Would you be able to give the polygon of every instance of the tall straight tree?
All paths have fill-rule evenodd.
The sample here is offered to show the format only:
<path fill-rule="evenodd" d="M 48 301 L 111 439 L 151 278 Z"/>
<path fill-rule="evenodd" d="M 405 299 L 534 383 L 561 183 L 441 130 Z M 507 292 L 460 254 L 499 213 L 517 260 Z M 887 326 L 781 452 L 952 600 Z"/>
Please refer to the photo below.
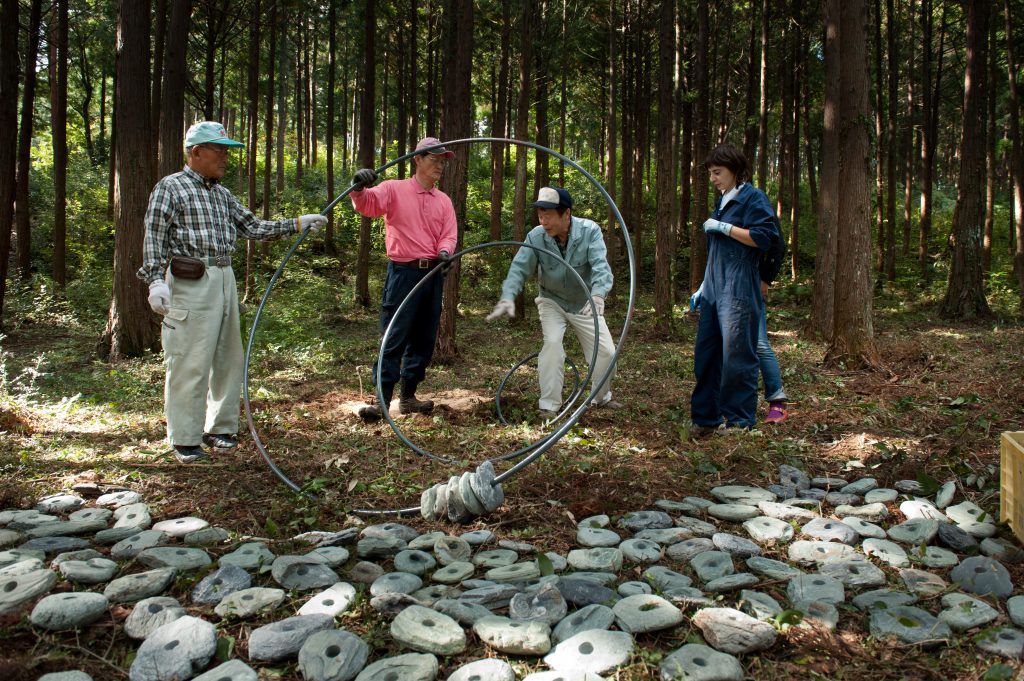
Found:
<path fill-rule="evenodd" d="M 443 38 L 447 57 L 442 77 L 442 114 L 441 137 L 448 140 L 465 138 L 471 135 L 473 32 L 473 0 L 445 0 Z M 459 302 L 460 264 L 457 260 L 445 280 L 444 300 L 436 348 L 438 362 L 450 361 L 459 355 L 456 339 L 457 306 Z M 467 209 L 469 150 L 467 144 L 454 148 L 455 156 L 441 180 L 442 189 L 451 199 L 454 205 L 458 225 L 457 250 L 461 250 Z"/>
<path fill-rule="evenodd" d="M 63 289 L 66 282 L 67 182 L 68 145 L 67 138 L 68 64 L 68 0 L 53 0 L 53 17 L 56 24 L 55 38 L 56 43 L 51 50 L 51 58 L 56 53 L 54 64 L 56 82 L 51 84 L 51 110 L 54 187 L 54 211 L 52 272 L 55 284 L 58 289 Z M 151 166 L 147 172 L 153 172 Z M 147 102 L 147 114 L 149 109 Z"/>
<path fill-rule="evenodd" d="M 894 0 L 887 0 L 887 62 L 888 66 L 887 83 L 888 90 L 887 133 L 890 148 L 886 156 L 886 176 L 887 180 L 886 199 L 886 227 L 885 234 L 884 267 L 886 279 L 891 282 L 895 280 L 896 271 L 895 266 L 896 234 L 895 230 L 896 214 L 896 161 L 898 146 L 896 142 L 897 126 L 898 60 L 898 49 L 896 37 L 898 19 L 896 13 Z"/>
<path fill-rule="evenodd" d="M 335 194 L 334 155 L 334 132 L 333 123 L 335 119 L 336 99 L 335 87 L 336 71 L 336 60 L 337 0 L 328 0 L 328 67 L 326 96 L 327 100 L 326 163 L 327 198 L 328 205 L 332 202 Z M 334 215 L 332 210 L 328 215 L 328 222 L 325 230 L 324 239 L 326 252 L 330 255 L 335 255 L 337 251 L 334 240 Z M 281 151 L 279 148 L 279 159 Z"/>
<path fill-rule="evenodd" d="M 1024 152 L 1022 146 L 1020 123 L 1021 110 L 1017 79 L 1018 75 L 1016 56 L 1013 38 L 1013 17 L 1010 0 L 1004 0 L 1003 6 L 1004 14 L 1009 97 L 1011 152 L 1010 174 L 1013 191 L 1013 208 L 1015 243 L 1013 269 L 1017 279 L 1020 302 L 1020 310 L 1024 313 Z M 0 220 L 0 229 L 4 226 Z"/>
<path fill-rule="evenodd" d="M 120 0 L 119 7 L 116 107 L 118 144 L 115 187 L 115 242 L 113 272 L 113 291 L 106 328 L 99 344 L 101 354 L 115 362 L 128 357 L 137 356 L 157 346 L 159 326 L 148 304 L 146 290 L 135 275 L 141 265 L 145 214 L 152 183 L 152 145 L 150 109 L 150 3 L 137 0 Z"/>
<path fill-rule="evenodd" d="M 840 62 L 839 48 L 840 13 L 840 0 L 821 0 L 821 12 L 825 27 L 824 48 L 825 86 L 823 108 L 822 157 L 818 211 L 818 221 L 813 289 L 811 311 L 806 330 L 811 337 L 830 340 L 832 335 L 834 307 L 836 260 L 836 238 L 838 226 L 839 170 L 840 149 L 839 144 Z"/>
<path fill-rule="evenodd" d="M 675 98 L 674 83 L 674 73 L 676 53 L 675 26 L 675 0 L 662 0 L 659 13 L 657 82 L 658 86 L 658 114 L 656 126 L 656 226 L 655 249 L 655 313 L 657 330 L 664 334 L 670 333 L 672 328 L 672 257 L 673 205 L 675 197 L 675 167 L 673 153 L 673 142 L 675 126 L 673 103 Z"/>
<path fill-rule="evenodd" d="M 708 202 L 709 180 L 703 163 L 709 152 L 708 143 L 708 95 L 708 66 L 707 62 L 708 44 L 708 9 L 707 0 L 698 0 L 697 9 L 698 16 L 697 42 L 695 50 L 695 77 L 694 88 L 697 94 L 694 110 L 693 123 L 693 156 L 696 169 L 694 180 L 694 218 L 690 242 L 690 270 L 689 277 L 691 290 L 696 291 L 702 283 L 707 262 L 706 239 L 702 226 L 703 220 L 708 213 Z"/>
<path fill-rule="evenodd" d="M 16 148 L 18 124 L 17 116 L 18 76 L 18 48 L 19 0 L 2 0 L 0 7 L 0 328 L 3 328 L 3 315 L 14 212 L 14 198 L 16 186 Z"/>
<path fill-rule="evenodd" d="M 957 201 L 953 221 L 954 246 L 947 291 L 941 309 L 944 315 L 964 319 L 986 318 L 992 315 L 985 297 L 982 263 L 982 245 L 984 214 L 984 188 L 982 183 L 985 173 L 986 90 L 990 85 L 987 81 L 987 66 L 989 11 L 989 0 L 967 0 L 967 58 L 964 82 L 963 119 L 960 143 L 960 164 Z"/>
<path fill-rule="evenodd" d="M 533 36 L 531 31 L 519 31 L 521 38 L 518 91 L 518 98 L 516 110 L 515 135 L 516 139 L 527 139 L 531 96 L 532 89 L 531 68 L 533 60 Z M 526 147 L 517 146 L 513 203 L 512 240 L 523 241 L 526 233 L 526 215 L 527 167 L 528 151 Z M 536 0 L 523 0 L 520 26 L 528 26 L 535 16 Z M 523 319 L 525 311 L 525 295 L 521 292 L 516 298 L 516 319 Z"/>
<path fill-rule="evenodd" d="M 274 106 L 275 92 L 274 85 L 276 61 L 275 51 L 277 46 L 278 25 L 277 2 L 271 5 L 269 20 L 271 29 L 268 47 L 269 52 L 264 79 L 266 86 L 266 109 L 264 119 L 264 161 L 263 184 L 263 219 L 269 220 L 271 209 L 271 183 L 274 137 Z M 263 242 L 264 253 L 268 252 L 269 242 Z"/>
<path fill-rule="evenodd" d="M 17 184 L 15 197 L 17 246 L 17 258 L 20 277 L 24 279 L 30 276 L 31 253 L 30 203 L 29 180 L 31 165 L 31 151 L 33 127 L 37 61 L 41 18 L 41 0 L 32 0 L 29 18 L 29 30 L 26 42 L 25 76 L 23 87 L 23 98 L 17 155 Z"/>
<path fill-rule="evenodd" d="M 376 35 L 376 0 L 365 0 L 363 22 L 364 29 L 359 128 L 359 164 L 365 168 L 373 168 L 375 159 L 374 148 L 374 118 L 376 55 L 375 39 Z M 360 218 L 356 281 L 354 297 L 356 303 L 365 307 L 370 306 L 369 279 L 369 262 L 371 242 L 371 219 L 364 216 Z"/>
<path fill-rule="evenodd" d="M 607 76 L 608 80 L 607 105 L 605 119 L 607 123 L 607 133 L 605 171 L 606 188 L 612 199 L 616 201 L 617 159 L 617 129 L 616 118 L 618 72 L 617 67 L 617 22 L 616 0 L 610 0 L 608 32 Z M 615 212 L 609 206 L 606 239 L 610 266 L 614 269 L 617 261 L 618 226 Z"/>
<path fill-rule="evenodd" d="M 839 17 L 839 147 L 842 151 L 839 170 L 838 225 L 836 244 L 836 267 L 832 337 L 824 359 L 831 364 L 844 363 L 848 366 L 878 366 L 878 357 L 873 336 L 871 225 L 870 216 L 871 196 L 869 184 L 870 172 L 870 143 L 868 125 L 870 87 L 866 52 L 868 11 L 865 0 L 842 0 Z"/>
<path fill-rule="evenodd" d="M 502 0 L 502 13 L 499 67 L 496 98 L 491 130 L 491 137 L 503 137 L 507 122 L 507 113 L 509 61 L 511 26 L 511 0 Z M 491 143 L 490 237 L 492 241 L 500 240 L 502 235 L 502 208 L 504 189 L 504 164 L 503 145 L 499 143 Z"/>
<path fill-rule="evenodd" d="M 171 6 L 168 34 L 173 38 L 167 43 L 159 115 L 159 151 L 158 178 L 180 171 L 184 164 L 182 134 L 184 123 L 184 95 L 186 80 L 186 46 L 191 24 L 192 0 L 170 0 Z"/>

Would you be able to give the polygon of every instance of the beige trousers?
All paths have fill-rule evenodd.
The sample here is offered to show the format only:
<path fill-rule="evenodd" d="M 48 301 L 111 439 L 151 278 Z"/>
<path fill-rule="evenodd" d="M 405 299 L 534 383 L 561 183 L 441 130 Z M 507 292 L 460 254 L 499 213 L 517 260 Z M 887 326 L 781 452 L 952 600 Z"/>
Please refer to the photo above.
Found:
<path fill-rule="evenodd" d="M 239 400 L 244 358 L 241 339 L 237 290 L 233 270 L 229 267 L 208 267 L 202 278 L 195 280 L 175 279 L 170 272 L 166 272 L 166 280 L 171 292 L 171 307 L 162 324 L 162 339 L 166 365 L 165 399 L 168 439 L 172 445 L 200 445 L 202 433 L 236 434 L 239 426 Z"/>
<path fill-rule="evenodd" d="M 567 326 L 573 329 L 588 363 L 592 361 L 594 345 L 594 325 L 592 317 L 565 312 L 557 303 L 539 296 L 536 301 L 543 333 L 543 344 L 538 357 L 538 373 L 540 388 L 539 409 L 558 412 L 561 407 L 565 368 L 565 356 L 563 340 Z M 608 369 L 615 349 L 603 314 L 598 319 L 600 339 L 592 380 L 598 382 Z M 615 368 L 602 387 L 601 393 L 594 399 L 593 404 L 603 404 L 611 399 L 611 384 Z"/>

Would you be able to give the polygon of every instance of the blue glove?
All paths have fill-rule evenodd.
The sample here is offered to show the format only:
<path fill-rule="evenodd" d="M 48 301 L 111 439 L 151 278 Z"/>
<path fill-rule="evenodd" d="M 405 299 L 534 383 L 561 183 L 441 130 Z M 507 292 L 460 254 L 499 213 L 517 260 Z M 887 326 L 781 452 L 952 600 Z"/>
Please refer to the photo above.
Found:
<path fill-rule="evenodd" d="M 728 223 L 713 219 L 707 219 L 703 225 L 705 234 L 716 232 L 729 237 L 734 226 Z"/>
<path fill-rule="evenodd" d="M 690 308 L 690 312 L 693 313 L 699 309 L 702 296 L 702 292 L 703 284 L 691 296 L 689 300 Z"/>

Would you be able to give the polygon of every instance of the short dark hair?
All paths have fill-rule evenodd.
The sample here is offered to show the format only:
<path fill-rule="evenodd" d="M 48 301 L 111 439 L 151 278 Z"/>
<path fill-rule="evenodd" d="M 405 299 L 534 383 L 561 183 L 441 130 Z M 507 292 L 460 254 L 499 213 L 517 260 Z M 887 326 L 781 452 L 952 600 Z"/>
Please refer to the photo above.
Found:
<path fill-rule="evenodd" d="M 731 144 L 722 144 L 713 149 L 706 159 L 704 165 L 706 170 L 713 166 L 725 167 L 736 176 L 737 183 L 742 183 L 751 179 L 749 164 L 744 154 Z"/>

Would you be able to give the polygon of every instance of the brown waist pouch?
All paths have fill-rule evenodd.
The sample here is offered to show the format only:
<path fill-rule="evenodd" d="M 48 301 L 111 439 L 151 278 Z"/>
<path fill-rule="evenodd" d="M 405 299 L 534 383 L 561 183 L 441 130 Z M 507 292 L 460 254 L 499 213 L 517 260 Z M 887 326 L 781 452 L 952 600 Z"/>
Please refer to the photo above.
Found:
<path fill-rule="evenodd" d="M 171 258 L 170 267 L 170 271 L 175 278 L 190 280 L 200 279 L 204 275 L 206 267 L 203 261 L 197 258 L 182 256 L 175 256 Z"/>

